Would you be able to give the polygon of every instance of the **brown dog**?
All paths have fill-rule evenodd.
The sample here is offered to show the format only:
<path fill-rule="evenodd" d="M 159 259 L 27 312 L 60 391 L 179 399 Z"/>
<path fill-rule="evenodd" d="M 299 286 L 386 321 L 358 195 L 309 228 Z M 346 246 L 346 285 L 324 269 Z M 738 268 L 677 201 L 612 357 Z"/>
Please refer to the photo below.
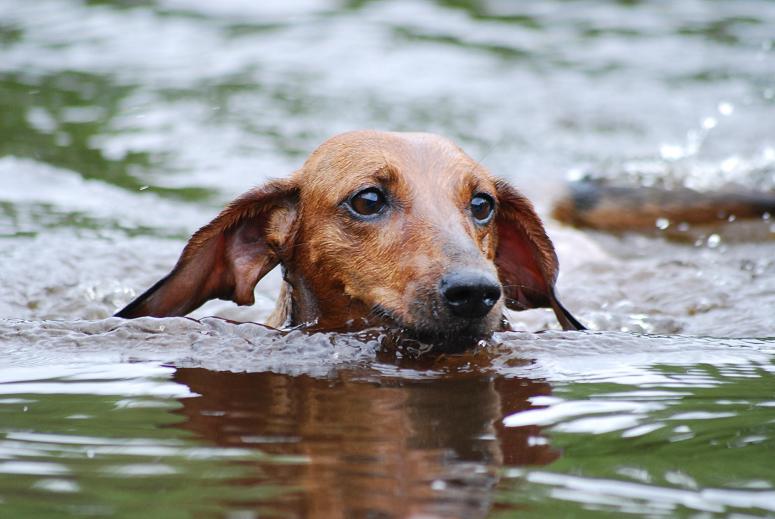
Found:
<path fill-rule="evenodd" d="M 355 330 L 375 325 L 393 325 L 430 340 L 482 336 L 505 326 L 503 306 L 516 310 L 550 306 L 565 330 L 584 329 L 554 296 L 554 285 L 558 271 L 557 254 L 530 202 L 506 182 L 496 179 L 449 140 L 431 134 L 358 131 L 337 136 L 322 144 L 290 179 L 272 181 L 240 196 L 191 238 L 172 272 L 115 315 L 122 317 L 185 315 L 212 298 L 229 299 L 242 306 L 254 303 L 254 285 L 277 264 L 282 265 L 285 280 L 276 309 L 266 324 L 273 327 L 311 325 L 318 329 Z"/>

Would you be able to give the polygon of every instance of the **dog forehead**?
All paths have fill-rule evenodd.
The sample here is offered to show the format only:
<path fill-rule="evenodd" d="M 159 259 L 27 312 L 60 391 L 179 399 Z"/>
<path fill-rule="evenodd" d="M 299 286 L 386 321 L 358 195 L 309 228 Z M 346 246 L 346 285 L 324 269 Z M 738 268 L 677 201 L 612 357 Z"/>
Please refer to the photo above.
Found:
<path fill-rule="evenodd" d="M 457 186 L 462 180 L 480 178 L 489 180 L 489 173 L 450 140 L 434 134 L 367 131 L 357 131 L 339 135 L 325 142 L 313 152 L 298 174 L 303 195 L 338 199 L 357 189 L 374 183 L 375 179 L 389 177 L 409 188 L 414 185 L 440 188 Z"/>

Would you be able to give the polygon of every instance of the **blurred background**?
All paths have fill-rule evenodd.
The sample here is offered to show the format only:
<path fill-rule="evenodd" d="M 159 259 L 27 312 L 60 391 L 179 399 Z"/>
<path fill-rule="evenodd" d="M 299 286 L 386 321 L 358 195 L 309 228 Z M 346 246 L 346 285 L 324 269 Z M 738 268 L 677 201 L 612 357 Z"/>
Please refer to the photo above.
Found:
<path fill-rule="evenodd" d="M 0 247 L 0 316 L 34 319 L 105 318 L 169 270 L 188 235 L 211 218 L 227 200 L 266 179 L 288 175 L 327 137 L 356 128 L 437 132 L 456 140 L 468 153 L 530 195 L 545 219 L 567 179 L 590 174 L 646 185 L 683 185 L 706 191 L 729 185 L 772 191 L 775 181 L 775 4 L 763 0 L 607 1 L 420 0 L 387 2 L 308 0 L 280 2 L 186 0 L 0 0 Z M 771 243 L 743 243 L 730 248 L 716 233 L 699 234 L 692 243 L 675 245 L 658 238 L 583 234 L 548 220 L 549 231 L 559 250 L 563 274 L 559 285 L 567 303 L 593 328 L 759 336 L 772 322 L 762 310 L 773 302 L 773 247 Z M 256 321 L 271 308 L 278 279 L 276 275 L 258 288 L 258 306 L 246 312 L 221 303 L 201 311 Z M 518 325 L 532 329 L 553 326 L 551 317 L 515 315 Z"/>

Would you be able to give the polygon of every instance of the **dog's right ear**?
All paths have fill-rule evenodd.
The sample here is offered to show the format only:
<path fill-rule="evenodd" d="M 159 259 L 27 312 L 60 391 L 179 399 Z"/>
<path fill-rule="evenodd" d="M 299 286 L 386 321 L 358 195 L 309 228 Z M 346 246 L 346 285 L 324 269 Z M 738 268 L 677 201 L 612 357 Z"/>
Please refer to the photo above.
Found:
<path fill-rule="evenodd" d="M 284 246 L 291 242 L 294 233 L 298 200 L 298 189 L 292 180 L 279 180 L 247 192 L 230 203 L 217 217 L 194 234 L 185 247 L 175 267 L 170 273 L 116 314 L 117 317 L 130 318 L 145 316 L 163 317 L 185 315 L 212 298 L 231 300 L 240 305 L 249 305 L 254 303 L 254 289 L 257 282 L 281 261 Z"/>

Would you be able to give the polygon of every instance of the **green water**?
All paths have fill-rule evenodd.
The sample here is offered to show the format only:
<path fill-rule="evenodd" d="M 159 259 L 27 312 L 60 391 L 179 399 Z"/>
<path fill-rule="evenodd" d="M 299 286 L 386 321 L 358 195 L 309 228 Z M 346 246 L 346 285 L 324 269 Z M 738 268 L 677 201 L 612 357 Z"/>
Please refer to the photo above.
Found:
<path fill-rule="evenodd" d="M 726 516 L 736 513 L 763 515 L 772 514 L 774 468 L 771 461 L 773 450 L 773 402 L 771 398 L 772 366 L 721 371 L 710 364 L 690 368 L 658 367 L 679 379 L 686 376 L 708 378 L 700 384 L 675 384 L 666 388 L 654 387 L 641 396 L 638 387 L 609 384 L 573 385 L 559 389 L 556 394 L 569 400 L 663 401 L 664 408 L 647 412 L 638 427 L 624 432 L 617 430 L 592 435 L 584 432 L 562 431 L 550 434 L 553 446 L 562 451 L 562 457 L 545 470 L 515 470 L 501 495 L 506 502 L 514 504 L 530 503 L 528 516 L 583 515 L 578 502 L 585 503 L 584 509 L 610 513 L 613 517 L 622 513 L 692 517 L 699 513 Z"/>
<path fill-rule="evenodd" d="M 136 1 L 0 0 L 0 517 L 697 517 L 775 516 L 775 382 L 774 368 L 775 239 L 754 242 L 701 233 L 695 243 L 673 243 L 656 236 L 607 236 L 565 228 L 547 216 L 566 179 L 590 173 L 704 189 L 724 187 L 775 189 L 775 4 L 765 1 L 411 1 L 395 2 L 304 0 L 288 3 L 188 0 Z M 535 202 L 561 259 L 561 299 L 595 333 L 503 333 L 484 351 L 417 362 L 392 356 L 359 336 L 279 334 L 254 325 L 172 319 L 124 322 L 108 317 L 170 269 L 189 234 L 210 219 L 227 200 L 265 180 L 290 174 L 318 144 L 337 133 L 358 128 L 433 131 L 448 136 L 493 172 L 510 180 Z M 259 322 L 271 311 L 280 275 L 260 284 L 252 310 L 215 301 L 193 315 Z M 554 326 L 552 315 L 538 311 L 511 315 L 515 329 L 540 330 Z"/>
<path fill-rule="evenodd" d="M 189 368 L 176 371 L 140 364 L 120 378 L 121 366 L 34 382 L 34 392 L 15 391 L 15 384 L 3 384 L 0 485 L 4 517 L 112 516 L 117 517 L 189 517 L 245 515 L 251 517 L 408 516 L 422 512 L 437 516 L 548 517 L 590 517 L 625 514 L 678 517 L 772 514 L 775 502 L 773 465 L 775 402 L 772 398 L 772 365 L 718 368 L 708 365 L 685 367 L 654 366 L 654 372 L 667 376 L 673 382 L 638 386 L 616 383 L 557 383 L 452 369 L 436 375 L 377 376 L 364 370 L 343 369 L 338 375 L 321 378 L 264 373 L 231 373 Z M 559 411 L 530 425 L 509 426 L 508 417 L 553 410 Z M 108 386 L 106 393 L 130 393 L 134 396 L 88 394 L 90 384 Z"/>

